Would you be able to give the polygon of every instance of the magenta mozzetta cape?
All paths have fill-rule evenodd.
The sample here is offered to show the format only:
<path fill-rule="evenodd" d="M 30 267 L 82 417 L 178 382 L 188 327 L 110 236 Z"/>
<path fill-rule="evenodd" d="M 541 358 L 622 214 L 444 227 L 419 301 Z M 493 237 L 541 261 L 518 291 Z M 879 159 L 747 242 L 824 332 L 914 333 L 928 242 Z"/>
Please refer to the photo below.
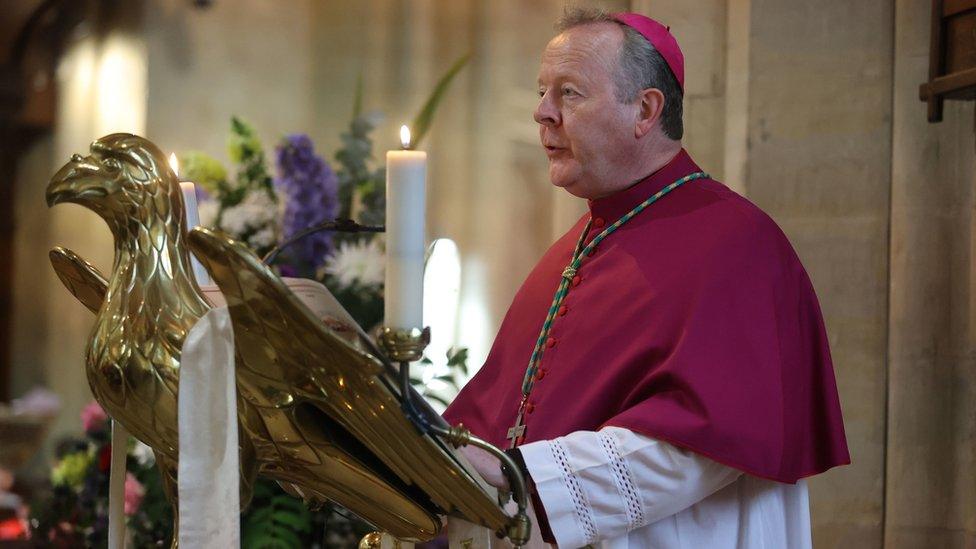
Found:
<path fill-rule="evenodd" d="M 764 212 L 717 181 L 701 178 L 679 187 L 610 235 L 584 261 L 556 319 L 527 408 L 525 442 L 550 439 L 580 430 L 597 430 L 606 425 L 618 426 L 686 448 L 755 476 L 790 483 L 838 465 L 850 463 L 824 324 L 811 282 L 785 235 Z M 522 378 L 563 270 L 589 217 L 594 219 L 587 241 L 635 206 L 680 177 L 700 170 L 683 149 L 667 166 L 625 191 L 590 202 L 590 212 L 548 250 L 515 296 L 485 364 L 443 415 L 452 423 L 462 422 L 477 435 L 507 449 L 506 430 L 514 423 L 521 396 Z"/>

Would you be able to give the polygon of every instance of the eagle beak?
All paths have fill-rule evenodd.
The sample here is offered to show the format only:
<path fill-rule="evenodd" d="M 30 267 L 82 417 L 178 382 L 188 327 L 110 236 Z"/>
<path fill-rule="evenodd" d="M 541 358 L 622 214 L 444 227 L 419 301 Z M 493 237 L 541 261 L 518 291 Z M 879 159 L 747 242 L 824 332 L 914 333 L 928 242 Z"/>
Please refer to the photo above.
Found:
<path fill-rule="evenodd" d="M 52 177 L 46 192 L 46 200 L 49 207 L 59 203 L 70 202 L 85 205 L 93 199 L 103 198 L 108 195 L 108 189 L 104 188 L 105 181 L 99 164 L 92 156 L 86 157 L 76 154 Z"/>

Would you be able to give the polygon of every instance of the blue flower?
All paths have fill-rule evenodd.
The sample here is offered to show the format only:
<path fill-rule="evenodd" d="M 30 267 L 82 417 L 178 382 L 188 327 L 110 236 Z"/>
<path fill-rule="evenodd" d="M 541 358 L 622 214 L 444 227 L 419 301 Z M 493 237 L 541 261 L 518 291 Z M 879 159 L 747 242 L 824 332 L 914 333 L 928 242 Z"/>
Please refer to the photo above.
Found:
<path fill-rule="evenodd" d="M 286 137 L 276 150 L 277 177 L 275 185 L 286 201 L 282 223 L 283 238 L 287 239 L 306 228 L 336 218 L 339 209 L 338 196 L 338 178 L 326 161 L 315 154 L 312 140 L 306 134 L 294 134 Z M 324 264 L 325 260 L 333 251 L 333 234 L 329 232 L 319 232 L 307 236 L 290 247 L 288 256 L 292 267 L 298 271 L 311 274 Z"/>

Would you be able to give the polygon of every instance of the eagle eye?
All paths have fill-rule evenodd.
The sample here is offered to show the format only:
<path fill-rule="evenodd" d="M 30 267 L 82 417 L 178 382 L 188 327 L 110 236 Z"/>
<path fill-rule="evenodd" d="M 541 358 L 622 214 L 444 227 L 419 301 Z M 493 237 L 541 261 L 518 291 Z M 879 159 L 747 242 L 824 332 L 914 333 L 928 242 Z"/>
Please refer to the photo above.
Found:
<path fill-rule="evenodd" d="M 113 158 L 108 158 L 103 161 L 103 165 L 108 171 L 113 173 L 118 172 L 122 169 L 121 163 L 117 159 Z"/>

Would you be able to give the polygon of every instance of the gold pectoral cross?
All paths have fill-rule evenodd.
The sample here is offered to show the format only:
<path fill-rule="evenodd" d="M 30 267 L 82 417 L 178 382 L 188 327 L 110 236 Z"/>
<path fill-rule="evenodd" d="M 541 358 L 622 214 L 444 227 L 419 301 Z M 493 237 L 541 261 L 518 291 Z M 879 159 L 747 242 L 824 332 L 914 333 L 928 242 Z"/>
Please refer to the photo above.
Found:
<path fill-rule="evenodd" d="M 524 406 L 521 405 L 514 425 L 508 429 L 506 438 L 511 441 L 510 449 L 515 449 L 517 445 L 523 439 L 526 428 L 525 424 L 523 422 Z"/>

